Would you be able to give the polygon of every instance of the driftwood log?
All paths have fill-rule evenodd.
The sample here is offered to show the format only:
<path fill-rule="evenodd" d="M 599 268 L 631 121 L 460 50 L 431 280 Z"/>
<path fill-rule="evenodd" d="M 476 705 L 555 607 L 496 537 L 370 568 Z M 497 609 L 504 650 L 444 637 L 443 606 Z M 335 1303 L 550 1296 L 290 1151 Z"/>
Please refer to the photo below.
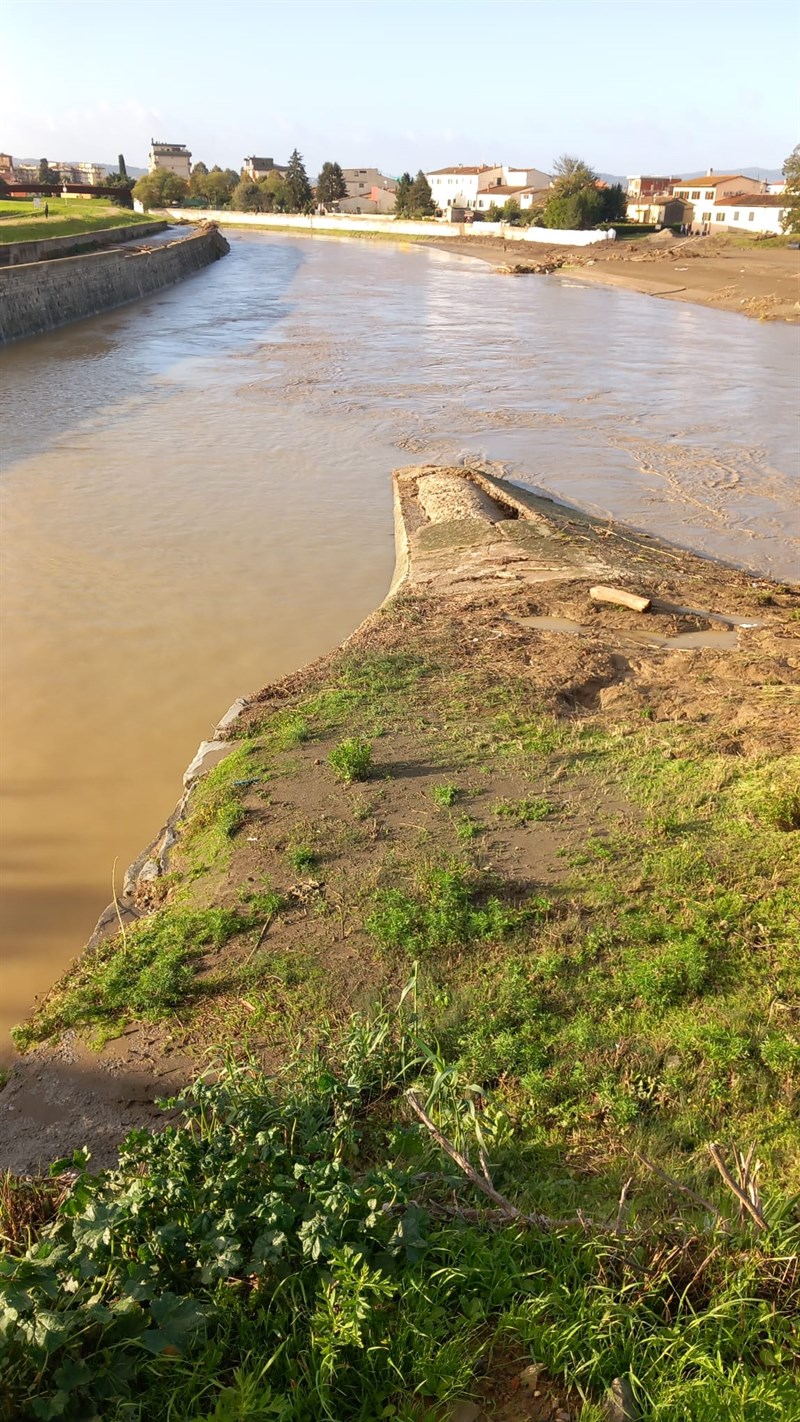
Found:
<path fill-rule="evenodd" d="M 594 601 L 623 606 L 638 612 L 650 611 L 651 603 L 650 599 L 623 590 L 601 585 L 597 585 L 589 589 L 590 598 Z"/>

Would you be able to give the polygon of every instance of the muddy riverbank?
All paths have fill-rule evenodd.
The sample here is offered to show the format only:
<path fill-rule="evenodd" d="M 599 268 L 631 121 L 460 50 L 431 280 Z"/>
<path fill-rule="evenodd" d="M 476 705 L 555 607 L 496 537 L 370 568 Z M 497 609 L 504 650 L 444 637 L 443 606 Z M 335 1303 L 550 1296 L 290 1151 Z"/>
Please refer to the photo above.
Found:
<path fill-rule="evenodd" d="M 800 252 L 786 247 L 747 244 L 733 236 L 685 239 L 666 232 L 647 238 L 575 249 L 543 245 L 520 253 L 513 243 L 494 237 L 458 241 L 436 240 L 435 246 L 465 256 L 471 256 L 511 270 L 535 262 L 551 262 L 567 276 L 650 295 L 738 313 L 762 320 L 800 323 Z"/>
<path fill-rule="evenodd" d="M 0 1158 L 20 1171 L 86 1142 L 102 1164 L 126 1128 L 156 1120 L 153 1100 L 186 1079 L 222 1042 L 246 1044 L 274 1068 L 300 1033 L 310 1044 L 328 1013 L 337 1020 L 399 986 L 401 967 L 376 951 L 369 927 L 370 903 L 402 865 L 455 862 L 556 898 L 568 892 L 574 863 L 589 843 L 613 847 L 621 816 L 632 834 L 641 813 L 606 776 L 594 778 L 590 748 L 602 740 L 655 764 L 696 754 L 712 763 L 712 801 L 722 803 L 726 784 L 753 783 L 785 805 L 772 829 L 785 853 L 771 871 L 773 889 L 790 896 L 798 871 L 800 804 L 791 794 L 792 767 L 797 765 L 800 670 L 800 589 L 754 579 L 537 498 L 478 471 L 422 467 L 396 476 L 398 572 L 393 595 L 337 652 L 246 700 L 219 733 L 230 753 L 192 783 L 167 836 L 159 835 L 118 904 L 110 906 L 94 944 L 39 1006 L 18 1041 L 28 1050 L 0 1098 Z M 350 784 L 338 780 L 327 759 L 338 744 L 369 744 L 373 764 Z M 589 590 L 598 582 L 646 595 L 652 607 L 644 614 L 598 601 Z M 704 836 L 702 819 L 682 826 L 684 850 Z M 747 803 L 740 812 L 756 834 L 758 810 Z"/>

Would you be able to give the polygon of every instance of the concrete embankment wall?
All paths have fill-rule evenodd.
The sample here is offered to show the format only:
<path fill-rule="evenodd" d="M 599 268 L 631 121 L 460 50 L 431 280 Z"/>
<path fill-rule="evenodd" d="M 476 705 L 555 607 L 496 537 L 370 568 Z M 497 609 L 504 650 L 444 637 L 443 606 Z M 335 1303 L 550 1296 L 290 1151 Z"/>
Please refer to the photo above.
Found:
<path fill-rule="evenodd" d="M 144 238 L 165 230 L 169 224 L 164 219 L 152 222 L 127 224 L 113 228 L 104 228 L 89 232 L 0 245 L 0 266 L 18 265 L 61 257 L 75 255 L 83 251 L 97 250 L 123 242 Z"/>
<path fill-rule="evenodd" d="M 378 216 L 327 215 L 323 216 L 232 212 L 228 210 L 203 210 L 192 213 L 192 220 L 213 221 L 223 225 L 245 226 L 268 230 L 290 230 L 327 235 L 377 234 L 400 239 L 405 236 L 424 237 L 430 239 L 463 239 L 497 236 L 509 241 L 552 245 L 585 246 L 608 240 L 605 232 L 589 231 L 568 231 L 530 227 L 515 227 L 505 223 L 452 223 L 440 221 L 410 221 Z M 176 208 L 166 210 L 172 220 L 187 220 L 187 211 Z"/>
<path fill-rule="evenodd" d="M 172 284 L 210 264 L 229 251 L 229 244 L 213 226 L 148 251 L 117 249 L 0 270 L 0 343 L 44 332 L 76 320 L 122 305 Z"/>

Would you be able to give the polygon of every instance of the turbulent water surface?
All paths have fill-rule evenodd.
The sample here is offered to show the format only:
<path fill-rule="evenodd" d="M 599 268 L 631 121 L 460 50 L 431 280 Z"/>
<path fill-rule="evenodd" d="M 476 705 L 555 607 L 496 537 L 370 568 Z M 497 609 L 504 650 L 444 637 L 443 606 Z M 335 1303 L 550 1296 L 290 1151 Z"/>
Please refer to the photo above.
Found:
<path fill-rule="evenodd" d="M 798 330 L 558 278 L 498 278 L 487 264 L 418 248 L 248 233 L 231 237 L 232 255 L 173 289 L 129 307 L 8 348 L 0 354 L 3 434 L 2 830 L 4 839 L 2 1037 L 79 948 L 111 892 L 113 864 L 122 871 L 177 799 L 181 770 L 231 700 L 326 650 L 346 635 L 386 592 L 393 564 L 390 470 L 399 463 L 485 459 L 502 462 L 520 480 L 702 551 L 783 577 L 799 572 L 798 433 L 793 419 Z"/>

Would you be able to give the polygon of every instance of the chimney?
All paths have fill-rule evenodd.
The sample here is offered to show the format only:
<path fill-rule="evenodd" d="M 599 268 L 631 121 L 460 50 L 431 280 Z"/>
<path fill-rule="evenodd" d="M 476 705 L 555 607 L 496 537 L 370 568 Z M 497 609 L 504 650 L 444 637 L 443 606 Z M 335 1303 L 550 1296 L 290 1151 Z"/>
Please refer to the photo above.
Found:
<path fill-rule="evenodd" d="M 707 171 L 707 177 L 710 177 L 709 178 L 713 176 L 714 172 L 713 168 L 709 167 Z"/>

